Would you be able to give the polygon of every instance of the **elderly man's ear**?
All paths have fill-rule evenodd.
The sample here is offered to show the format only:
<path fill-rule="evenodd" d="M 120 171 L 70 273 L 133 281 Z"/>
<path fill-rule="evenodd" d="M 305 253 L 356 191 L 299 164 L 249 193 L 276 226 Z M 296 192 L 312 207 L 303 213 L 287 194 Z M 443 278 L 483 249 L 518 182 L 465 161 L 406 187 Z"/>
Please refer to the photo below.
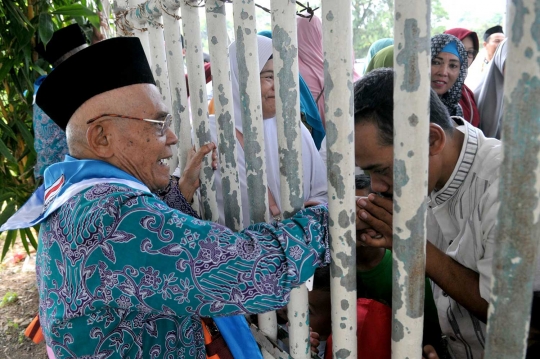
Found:
<path fill-rule="evenodd" d="M 102 158 L 109 158 L 114 155 L 114 151 L 112 139 L 112 135 L 110 129 L 109 123 L 101 123 L 89 127 L 86 134 L 87 142 L 90 151 L 96 156 Z"/>

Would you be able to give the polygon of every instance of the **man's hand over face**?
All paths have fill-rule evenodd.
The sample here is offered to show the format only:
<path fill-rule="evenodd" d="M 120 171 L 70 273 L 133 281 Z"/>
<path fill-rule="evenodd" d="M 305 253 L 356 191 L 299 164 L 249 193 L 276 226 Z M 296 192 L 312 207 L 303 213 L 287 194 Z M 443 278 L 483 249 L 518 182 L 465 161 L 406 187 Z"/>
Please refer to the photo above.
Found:
<path fill-rule="evenodd" d="M 370 194 L 367 198 L 361 197 L 357 199 L 357 208 L 359 209 L 357 212 L 358 220 L 367 224 L 372 229 L 367 229 L 360 237 L 360 241 L 364 243 L 368 246 L 377 247 L 383 247 L 388 249 L 392 249 L 392 210 L 393 206 L 392 199 L 378 196 L 374 194 Z"/>

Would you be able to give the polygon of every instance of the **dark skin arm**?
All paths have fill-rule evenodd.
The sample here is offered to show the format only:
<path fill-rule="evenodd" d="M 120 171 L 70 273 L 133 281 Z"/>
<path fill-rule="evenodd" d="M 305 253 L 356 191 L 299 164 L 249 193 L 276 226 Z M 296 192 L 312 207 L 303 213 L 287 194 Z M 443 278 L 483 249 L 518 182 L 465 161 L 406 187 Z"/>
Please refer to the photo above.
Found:
<path fill-rule="evenodd" d="M 428 241 L 426 248 L 426 275 L 430 278 L 453 299 L 468 310 L 480 320 L 486 324 L 487 318 L 488 302 L 480 296 L 479 283 L 479 274 L 470 269 L 463 266 L 441 251 Z M 361 235 L 360 240 L 369 246 L 392 249 L 392 200 L 371 194 L 367 200 L 358 199 L 357 206 L 361 209 L 358 213 L 359 219 L 370 225 L 372 229 Z M 373 238 L 380 233 L 381 238 Z"/>

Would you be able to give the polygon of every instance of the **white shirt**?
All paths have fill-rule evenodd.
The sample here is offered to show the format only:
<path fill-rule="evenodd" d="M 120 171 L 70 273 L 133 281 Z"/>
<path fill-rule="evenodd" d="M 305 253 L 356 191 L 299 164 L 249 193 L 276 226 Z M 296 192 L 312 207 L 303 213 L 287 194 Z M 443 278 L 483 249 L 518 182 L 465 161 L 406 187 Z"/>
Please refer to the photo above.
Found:
<path fill-rule="evenodd" d="M 458 119 L 461 124 L 457 129 L 465 134 L 463 146 L 453 173 L 447 183 L 440 191 L 431 193 L 427 218 L 427 238 L 438 248 L 462 265 L 479 273 L 480 296 L 489 302 L 492 271 L 492 261 L 495 242 L 495 232 L 499 202 L 498 192 L 499 182 L 499 170 L 502 160 L 502 146 L 499 140 L 485 137 L 482 132 L 465 121 Z M 447 336 L 449 348 L 456 358 L 480 359 L 484 348 L 486 330 L 486 326 L 445 293 L 436 284 L 432 283 L 434 298 L 438 311 L 442 333 Z"/>
<path fill-rule="evenodd" d="M 303 179 L 304 201 L 315 201 L 321 203 L 327 203 L 327 180 L 326 167 L 323 162 L 309 132 L 305 126 L 301 123 Z M 274 197 L 277 206 L 281 211 L 279 160 L 276 118 L 264 120 L 265 154 L 268 186 Z M 240 184 L 243 216 L 243 226 L 246 227 L 250 225 L 249 214 L 249 201 L 247 191 L 247 183 L 245 166 L 244 151 L 238 140 L 236 142 L 238 158 L 237 164 Z M 219 215 L 219 223 L 225 224 L 224 210 L 220 170 L 215 171 L 217 200 Z M 212 140 L 217 143 L 215 116 L 211 115 L 209 123 Z"/>

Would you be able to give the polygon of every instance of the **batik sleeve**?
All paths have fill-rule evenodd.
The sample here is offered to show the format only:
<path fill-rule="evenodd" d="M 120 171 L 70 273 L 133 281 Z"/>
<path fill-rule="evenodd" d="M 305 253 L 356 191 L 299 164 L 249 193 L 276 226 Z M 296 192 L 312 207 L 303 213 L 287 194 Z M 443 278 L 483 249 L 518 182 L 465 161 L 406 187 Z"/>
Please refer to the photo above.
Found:
<path fill-rule="evenodd" d="M 158 198 L 148 195 L 135 195 L 131 192 L 105 196 L 106 191 L 95 187 L 85 194 L 84 225 L 92 229 L 92 233 L 82 231 L 77 234 L 92 235 L 92 241 L 82 238 L 76 240 L 84 243 L 85 268 L 80 268 L 81 273 L 86 273 L 90 291 L 101 297 L 105 305 L 114 307 L 119 305 L 117 298 L 123 298 L 121 305 L 151 311 L 162 311 L 179 315 L 197 314 L 203 316 L 228 315 L 242 313 L 258 313 L 280 308 L 288 302 L 290 289 L 307 280 L 314 272 L 315 268 L 329 262 L 327 222 L 328 214 L 326 206 L 322 205 L 303 210 L 289 220 L 272 224 L 256 224 L 237 234 L 218 224 L 197 219 L 169 207 Z M 73 210 L 68 214 L 76 220 L 77 214 Z M 79 223 L 78 228 L 84 227 Z"/>

